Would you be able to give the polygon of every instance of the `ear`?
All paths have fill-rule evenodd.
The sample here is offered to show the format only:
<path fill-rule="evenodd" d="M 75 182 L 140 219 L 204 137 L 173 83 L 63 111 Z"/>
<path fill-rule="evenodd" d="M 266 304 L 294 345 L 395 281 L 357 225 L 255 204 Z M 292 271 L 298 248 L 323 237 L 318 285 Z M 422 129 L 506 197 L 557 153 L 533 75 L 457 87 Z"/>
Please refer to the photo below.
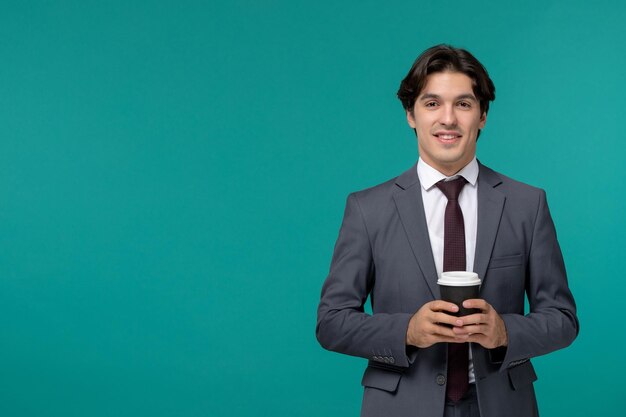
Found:
<path fill-rule="evenodd" d="M 485 112 L 484 111 L 480 118 L 480 120 L 479 129 L 483 129 L 486 123 L 487 117 L 487 113 Z"/>
<path fill-rule="evenodd" d="M 414 117 L 413 113 L 413 109 L 407 109 L 406 112 L 407 121 L 410 127 L 414 129 L 416 129 L 416 126 Z"/>

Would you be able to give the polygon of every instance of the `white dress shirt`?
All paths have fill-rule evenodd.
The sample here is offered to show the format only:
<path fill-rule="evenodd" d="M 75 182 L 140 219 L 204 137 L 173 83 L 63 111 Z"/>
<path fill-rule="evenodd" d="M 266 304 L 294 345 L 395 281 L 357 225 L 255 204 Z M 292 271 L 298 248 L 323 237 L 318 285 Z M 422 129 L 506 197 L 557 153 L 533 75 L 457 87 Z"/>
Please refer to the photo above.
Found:
<path fill-rule="evenodd" d="M 421 186 L 421 192 L 428 229 L 431 247 L 438 276 L 442 274 L 443 266 L 444 236 L 444 220 L 445 210 L 448 200 L 441 190 L 434 185 L 441 180 L 452 180 L 462 175 L 468 182 L 463 188 L 458 199 L 463 215 L 465 232 L 466 254 L 466 271 L 473 271 L 476 244 L 477 224 L 477 181 L 479 169 L 476 157 L 454 176 L 448 177 L 429 165 L 420 158 L 417 165 L 417 172 Z M 469 376 L 469 383 L 475 382 L 470 349 Z"/>

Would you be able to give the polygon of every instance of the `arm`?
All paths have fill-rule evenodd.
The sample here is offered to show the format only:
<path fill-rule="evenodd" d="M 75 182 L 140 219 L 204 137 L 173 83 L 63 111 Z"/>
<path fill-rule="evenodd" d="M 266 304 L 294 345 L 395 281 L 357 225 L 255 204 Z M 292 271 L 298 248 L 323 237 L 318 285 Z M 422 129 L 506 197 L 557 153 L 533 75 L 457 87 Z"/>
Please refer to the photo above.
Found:
<path fill-rule="evenodd" d="M 409 364 L 406 354 L 406 333 L 412 314 L 404 313 L 380 313 L 372 315 L 364 313 L 364 305 L 375 282 L 375 268 L 370 241 L 363 216 L 356 196 L 353 194 L 348 197 L 343 221 L 335 247 L 329 274 L 323 286 L 318 312 L 316 335 L 319 342 L 323 347 L 329 350 L 391 364 L 406 368 Z"/>
<path fill-rule="evenodd" d="M 526 291 L 529 302 L 530 312 L 525 316 L 514 314 L 503 314 L 502 318 L 506 326 L 508 337 L 508 346 L 503 361 L 503 369 L 511 364 L 529 358 L 546 354 L 570 345 L 578 334 L 579 328 L 574 299 L 568 285 L 565 267 L 561 251 L 557 239 L 555 228 L 547 205 L 545 191 L 540 194 L 537 213 L 529 255 L 526 285 Z"/>
<path fill-rule="evenodd" d="M 502 370 L 533 357 L 542 355 L 567 346 L 572 342 L 578 333 L 579 327 L 574 300 L 568 286 L 563 259 L 558 243 L 554 226 L 546 202 L 545 193 L 541 192 L 538 202 L 538 207 L 533 229 L 526 280 L 526 293 L 529 301 L 530 313 L 525 316 L 518 314 L 499 314 L 485 300 L 468 300 L 463 303 L 466 308 L 479 308 L 481 313 L 463 317 L 464 327 L 455 329 L 456 334 L 469 334 L 468 341 L 478 343 L 490 350 L 490 356 L 495 363 L 502 363 Z"/>
<path fill-rule="evenodd" d="M 447 311 L 454 312 L 458 309 L 454 304 L 438 300 L 425 303 L 415 314 L 378 312 L 373 315 L 364 314 L 364 305 L 374 285 L 385 286 L 385 282 L 377 282 L 371 242 L 365 220 L 356 196 L 351 194 L 348 198 L 343 222 L 336 245 L 329 274 L 323 286 L 321 300 L 318 308 L 317 339 L 323 347 L 330 350 L 406 368 L 413 361 L 407 357 L 407 346 L 411 346 L 424 348 L 439 342 L 465 342 L 467 337 L 456 337 L 451 328 L 443 326 L 440 323 L 455 324 L 458 318 L 444 313 Z M 410 348 L 410 357 L 414 359 L 415 350 Z"/>

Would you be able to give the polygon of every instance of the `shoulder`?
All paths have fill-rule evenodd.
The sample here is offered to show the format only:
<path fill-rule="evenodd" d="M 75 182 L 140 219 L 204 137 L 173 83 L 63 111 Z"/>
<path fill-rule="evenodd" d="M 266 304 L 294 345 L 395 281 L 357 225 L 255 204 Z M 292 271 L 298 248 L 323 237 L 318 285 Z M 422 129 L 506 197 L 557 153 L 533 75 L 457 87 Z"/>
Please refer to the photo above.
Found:
<path fill-rule="evenodd" d="M 545 191 L 540 188 L 521 182 L 499 172 L 495 171 L 488 167 L 480 163 L 479 164 L 479 179 L 492 186 L 500 192 L 511 198 L 528 199 L 536 200 L 535 199 L 545 198 Z"/>
<path fill-rule="evenodd" d="M 371 210 L 375 211 L 383 209 L 393 202 L 393 196 L 400 191 L 404 189 L 408 186 L 419 186 L 419 180 L 417 174 L 416 165 L 413 166 L 401 174 L 377 185 L 353 192 L 348 197 L 348 202 L 352 201 L 357 203 L 363 209 Z"/>

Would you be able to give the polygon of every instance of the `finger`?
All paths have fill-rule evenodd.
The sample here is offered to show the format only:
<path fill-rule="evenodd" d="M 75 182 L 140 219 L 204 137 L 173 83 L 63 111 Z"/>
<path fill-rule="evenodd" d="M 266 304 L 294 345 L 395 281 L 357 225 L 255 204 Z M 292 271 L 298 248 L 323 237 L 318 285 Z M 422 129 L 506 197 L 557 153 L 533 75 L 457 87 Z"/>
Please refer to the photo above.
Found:
<path fill-rule="evenodd" d="M 469 334 L 474 335 L 479 334 L 488 335 L 489 331 L 489 326 L 485 325 L 468 325 L 461 328 L 456 328 L 452 329 L 454 330 L 456 334 L 462 334 L 461 330 Z"/>
<path fill-rule="evenodd" d="M 438 341 L 438 342 L 453 343 L 466 343 L 468 342 L 467 338 L 458 338 L 460 337 L 451 338 L 445 337 Z"/>
<path fill-rule="evenodd" d="M 481 309 L 479 310 L 485 311 L 489 310 L 490 306 L 485 300 L 481 299 L 470 299 L 463 301 L 462 305 L 466 308 L 473 309 L 471 308 L 477 309 Z"/>
<path fill-rule="evenodd" d="M 466 336 L 472 333 L 467 327 L 453 327 L 452 330 L 456 336 Z"/>
<path fill-rule="evenodd" d="M 479 313 L 469 315 L 460 317 L 458 319 L 462 321 L 463 325 L 463 326 L 479 324 L 484 324 L 489 322 L 489 317 L 487 314 Z"/>
<path fill-rule="evenodd" d="M 464 337 L 468 335 L 457 335 L 454 331 L 452 327 L 448 327 L 444 325 L 440 325 L 436 324 L 431 328 L 431 335 L 452 338 Z"/>
<path fill-rule="evenodd" d="M 456 304 L 448 302 L 441 300 L 436 300 L 430 303 L 430 309 L 433 311 L 446 311 L 450 312 L 455 313 L 459 311 L 459 307 Z"/>
<path fill-rule="evenodd" d="M 488 349 L 491 349 L 495 347 L 495 343 L 488 337 L 482 334 L 471 334 L 467 339 L 468 342 L 477 343 L 484 347 Z"/>
<path fill-rule="evenodd" d="M 468 341 L 466 337 L 449 336 L 439 335 L 434 335 L 431 341 L 434 343 L 464 343 Z"/>
<path fill-rule="evenodd" d="M 434 312 L 432 318 L 434 323 L 440 323 L 447 324 L 453 326 L 463 326 L 463 321 L 458 317 L 450 315 L 445 313 L 439 312 Z"/>

